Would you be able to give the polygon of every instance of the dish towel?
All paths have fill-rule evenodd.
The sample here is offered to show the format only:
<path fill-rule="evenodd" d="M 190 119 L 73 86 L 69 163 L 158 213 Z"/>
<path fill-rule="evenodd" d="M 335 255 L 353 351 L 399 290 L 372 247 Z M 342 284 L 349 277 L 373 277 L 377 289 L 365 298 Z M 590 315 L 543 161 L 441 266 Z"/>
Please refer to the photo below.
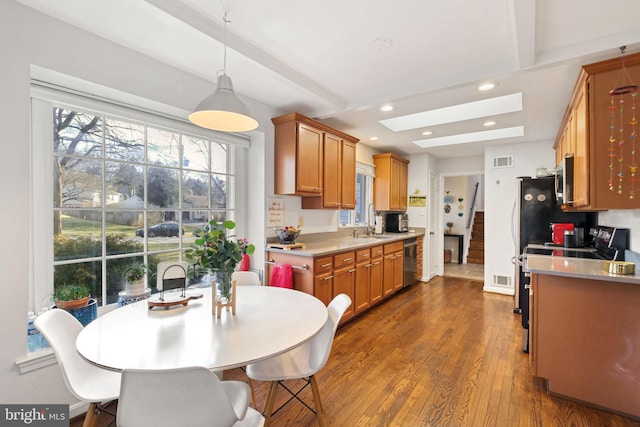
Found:
<path fill-rule="evenodd" d="M 272 268 L 269 284 L 269 286 L 286 288 L 293 289 L 293 271 L 291 265 L 275 263 Z"/>

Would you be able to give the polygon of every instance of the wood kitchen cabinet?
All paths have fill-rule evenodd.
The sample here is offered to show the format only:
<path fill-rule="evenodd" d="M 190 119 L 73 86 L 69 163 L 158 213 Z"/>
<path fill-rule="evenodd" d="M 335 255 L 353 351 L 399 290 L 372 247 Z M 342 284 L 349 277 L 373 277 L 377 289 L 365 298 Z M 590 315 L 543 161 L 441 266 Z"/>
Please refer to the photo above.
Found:
<path fill-rule="evenodd" d="M 302 200 L 302 209 L 355 209 L 356 203 L 355 189 L 356 187 L 356 143 L 349 141 L 328 133 L 324 133 L 323 162 L 324 166 L 323 177 L 323 188 L 321 196 L 317 197 L 304 197 Z"/>
<path fill-rule="evenodd" d="M 628 137 L 630 129 L 625 130 L 625 141 L 623 155 L 623 173 L 622 194 L 618 194 L 619 150 L 616 142 L 613 147 L 617 152 L 611 169 L 610 145 L 611 121 L 610 100 L 609 91 L 622 83 L 621 72 L 622 63 L 620 57 L 609 60 L 583 66 L 580 73 L 567 108 L 554 146 L 558 164 L 567 152 L 574 155 L 573 204 L 563 207 L 567 210 L 576 210 L 593 211 L 613 209 L 633 209 L 640 208 L 640 197 L 630 198 L 631 184 L 629 180 L 630 174 L 632 140 Z M 640 54 L 625 56 L 625 67 L 632 81 L 638 84 L 640 80 Z M 626 104 L 625 127 L 631 117 L 631 106 Z M 619 110 L 615 110 L 615 126 L 618 125 Z M 609 180 L 613 178 L 613 191 L 609 189 Z M 614 97 L 615 104 L 617 108 L 619 97 Z M 630 104 L 630 96 L 624 99 Z M 636 188 L 636 192 L 640 192 L 640 188 Z M 613 135 L 618 138 L 617 132 Z"/>
<path fill-rule="evenodd" d="M 636 380 L 640 375 L 640 367 L 636 352 L 640 345 L 638 326 L 640 322 L 640 290 L 637 283 L 628 283 L 541 274 L 532 274 L 530 296 L 530 354 L 532 374 L 547 380 L 549 392 L 636 417 L 640 417 L 640 382 Z"/>
<path fill-rule="evenodd" d="M 271 119 L 275 127 L 274 156 L 274 194 L 303 196 L 302 207 L 316 209 L 355 209 L 356 147 L 358 139 L 298 113 L 293 113 Z"/>
<path fill-rule="evenodd" d="M 383 259 L 384 251 L 383 246 L 376 246 L 371 249 L 371 257 L 370 280 L 370 304 L 372 306 L 382 301 L 383 295 Z"/>
<path fill-rule="evenodd" d="M 403 241 L 386 244 L 384 246 L 383 271 L 383 298 L 386 298 L 403 287 L 403 263 L 404 259 L 403 248 Z"/>
<path fill-rule="evenodd" d="M 333 298 L 340 294 L 346 294 L 351 298 L 352 302 L 343 315 L 341 321 L 342 322 L 347 320 L 354 316 L 355 312 L 355 274 L 356 270 L 355 265 L 355 252 L 345 252 L 334 256 L 333 261 L 334 267 Z"/>
<path fill-rule="evenodd" d="M 405 211 L 407 207 L 408 197 L 408 166 L 409 160 L 403 158 L 393 153 L 385 153 L 373 155 L 374 163 L 376 167 L 376 175 L 374 181 L 374 203 L 376 210 L 387 211 Z"/>
<path fill-rule="evenodd" d="M 355 308 L 355 312 L 358 313 L 365 310 L 371 306 L 370 291 L 371 261 L 370 257 L 371 253 L 370 249 L 366 249 L 358 250 L 356 253 L 355 289 L 355 297 L 354 302 Z"/>
<path fill-rule="evenodd" d="M 423 274 L 423 253 L 424 237 L 419 235 L 416 240 L 417 244 L 416 255 L 417 259 L 416 268 L 416 281 L 421 281 Z"/>

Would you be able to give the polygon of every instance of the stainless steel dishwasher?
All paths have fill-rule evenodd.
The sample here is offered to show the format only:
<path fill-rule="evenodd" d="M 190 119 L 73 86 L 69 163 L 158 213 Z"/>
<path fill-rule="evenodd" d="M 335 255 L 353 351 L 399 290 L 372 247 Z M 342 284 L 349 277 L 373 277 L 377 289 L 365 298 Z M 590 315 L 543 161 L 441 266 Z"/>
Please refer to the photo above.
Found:
<path fill-rule="evenodd" d="M 410 238 L 405 240 L 404 241 L 404 270 L 403 285 L 404 287 L 412 285 L 418 280 L 416 279 L 417 273 L 417 238 Z"/>

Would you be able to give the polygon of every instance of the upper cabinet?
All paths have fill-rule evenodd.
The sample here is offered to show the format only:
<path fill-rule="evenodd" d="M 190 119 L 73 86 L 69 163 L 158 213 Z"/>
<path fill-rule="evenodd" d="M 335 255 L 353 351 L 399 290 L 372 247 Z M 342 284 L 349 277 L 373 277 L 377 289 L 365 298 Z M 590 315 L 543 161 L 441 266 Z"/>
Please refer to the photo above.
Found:
<path fill-rule="evenodd" d="M 275 165 L 274 188 L 276 194 L 305 196 L 302 201 L 302 208 L 323 209 L 355 209 L 356 147 L 358 139 L 297 113 L 293 113 L 271 119 L 275 126 Z"/>
<path fill-rule="evenodd" d="M 408 195 L 407 189 L 408 169 L 409 160 L 403 158 L 393 153 L 386 153 L 373 155 L 374 163 L 376 167 L 375 171 L 374 190 L 374 205 L 376 210 L 387 211 L 405 211 L 407 207 Z"/>
<path fill-rule="evenodd" d="M 635 182 L 639 176 L 632 176 L 632 172 L 640 157 L 640 153 L 634 153 L 634 145 L 640 149 L 640 141 L 634 141 L 632 118 L 632 96 L 624 95 L 622 104 L 618 95 L 612 96 L 608 93 L 614 88 L 629 84 L 629 79 L 640 86 L 640 54 L 625 56 L 625 67 L 628 75 L 623 75 L 621 58 L 617 58 L 583 66 L 577 81 L 555 142 L 556 159 L 559 163 L 566 154 L 574 154 L 573 204 L 564 207 L 569 210 L 595 211 L 613 209 L 640 209 L 640 182 Z M 631 198 L 633 189 L 638 194 Z"/>

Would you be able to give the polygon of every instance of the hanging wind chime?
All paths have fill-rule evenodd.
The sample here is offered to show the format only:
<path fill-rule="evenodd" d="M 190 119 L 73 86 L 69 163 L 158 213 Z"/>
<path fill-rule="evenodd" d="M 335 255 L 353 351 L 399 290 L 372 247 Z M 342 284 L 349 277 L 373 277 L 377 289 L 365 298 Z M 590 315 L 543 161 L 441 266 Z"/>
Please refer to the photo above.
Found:
<path fill-rule="evenodd" d="M 636 99 L 638 86 L 633 83 L 625 67 L 624 56 L 626 46 L 620 47 L 622 66 L 621 72 L 622 86 L 617 86 L 609 92 L 610 98 L 610 124 L 609 151 L 610 163 L 609 190 L 616 191 L 621 195 L 625 194 L 623 190 L 625 178 L 625 172 L 628 168 L 629 172 L 628 180 L 630 184 L 629 199 L 635 199 L 635 184 L 637 180 L 636 145 Z M 627 139 L 631 146 L 630 159 L 625 158 L 625 150 Z M 630 101 L 630 113 L 626 112 L 625 101 Z M 624 84 L 625 77 L 629 80 L 629 84 Z M 624 166 L 625 159 L 629 167 Z M 619 116 L 616 121 L 616 110 Z M 625 114 L 631 117 L 625 119 Z"/>

